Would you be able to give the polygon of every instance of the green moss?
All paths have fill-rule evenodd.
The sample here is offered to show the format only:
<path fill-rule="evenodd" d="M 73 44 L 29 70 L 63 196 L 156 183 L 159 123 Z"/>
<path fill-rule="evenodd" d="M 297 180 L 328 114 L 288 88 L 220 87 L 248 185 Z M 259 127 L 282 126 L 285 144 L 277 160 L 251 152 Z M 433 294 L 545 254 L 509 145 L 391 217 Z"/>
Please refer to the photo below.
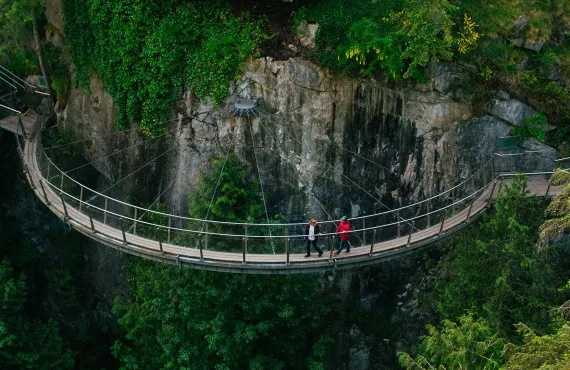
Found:
<path fill-rule="evenodd" d="M 118 120 L 121 127 L 137 121 L 145 133 L 156 134 L 165 128 L 163 122 L 186 86 L 200 98 L 212 97 L 219 104 L 227 95 L 230 82 L 239 74 L 240 66 L 256 49 L 263 36 L 263 30 L 259 23 L 249 18 L 239 18 L 231 14 L 222 2 L 181 4 L 175 1 L 154 1 L 130 0 L 126 1 L 66 0 L 64 4 L 65 29 L 71 48 L 73 61 L 77 69 L 76 78 L 79 85 L 85 87 L 89 86 L 89 77 L 93 72 L 100 76 L 113 97 L 118 109 Z"/>

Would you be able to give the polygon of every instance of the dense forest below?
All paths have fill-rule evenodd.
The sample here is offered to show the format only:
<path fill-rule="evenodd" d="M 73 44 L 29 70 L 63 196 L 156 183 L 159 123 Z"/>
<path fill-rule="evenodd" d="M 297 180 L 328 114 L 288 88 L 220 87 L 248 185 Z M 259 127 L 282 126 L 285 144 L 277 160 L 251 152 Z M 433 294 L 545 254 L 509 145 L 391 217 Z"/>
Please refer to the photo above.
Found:
<path fill-rule="evenodd" d="M 9 133 L 0 132 L 0 279 L 0 369 L 236 369 L 570 369 L 570 176 L 564 171 L 557 172 L 552 183 L 565 187 L 561 194 L 550 201 L 528 196 L 523 176 L 504 188 L 491 211 L 457 235 L 411 256 L 352 271 L 293 276 L 249 276 L 200 271 L 157 264 L 101 248 L 70 229 L 50 214 L 28 189 L 18 161 L 15 141 Z M 245 62 L 252 57 L 305 58 L 343 78 L 379 80 L 412 88 L 428 82 L 430 70 L 438 63 L 454 64 L 470 75 L 463 91 L 482 106 L 491 90 L 502 89 L 531 105 L 537 111 L 512 131 L 515 136 L 534 139 L 556 148 L 563 157 L 570 154 L 570 1 L 542 0 L 408 0 L 224 1 L 62 0 L 65 39 L 56 38 L 46 15 L 55 2 L 47 0 L 0 0 L 0 63 L 22 76 L 41 75 L 55 98 L 54 106 L 64 106 L 73 87 L 89 92 L 91 76 L 98 75 L 116 105 L 116 127 L 138 126 L 147 137 L 159 136 L 167 129 L 165 122 L 185 91 L 216 106 L 226 99 Z M 212 218 L 242 220 L 263 214 L 256 184 L 248 181 L 242 162 L 232 157 L 222 178 L 210 174 L 200 178 L 199 190 L 221 181 L 219 200 L 212 208 L 205 190 L 189 195 L 189 213 L 212 209 Z M 356 327 L 363 328 L 372 348 L 366 366 L 355 360 L 361 352 L 354 342 Z M 352 285 L 361 280 L 380 297 L 378 304 L 368 309 Z M 313 25 L 319 25 L 311 45 L 299 42 L 298 34 L 310 33 Z"/>

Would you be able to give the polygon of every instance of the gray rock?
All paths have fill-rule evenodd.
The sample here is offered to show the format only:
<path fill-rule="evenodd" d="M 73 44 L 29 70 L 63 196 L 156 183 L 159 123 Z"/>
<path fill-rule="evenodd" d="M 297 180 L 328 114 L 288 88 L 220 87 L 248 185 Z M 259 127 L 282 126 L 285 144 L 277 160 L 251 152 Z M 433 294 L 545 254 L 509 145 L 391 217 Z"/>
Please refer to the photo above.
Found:
<path fill-rule="evenodd" d="M 491 100 L 487 108 L 488 113 L 496 117 L 513 125 L 519 125 L 526 119 L 537 113 L 534 109 L 518 100 L 510 98 L 505 98 L 504 92 L 501 92 L 499 96 Z"/>
<path fill-rule="evenodd" d="M 300 43 L 303 47 L 307 48 L 312 49 L 316 47 L 316 35 L 318 31 L 319 25 L 316 23 L 307 23 L 306 21 L 302 21 L 297 28 L 297 36 Z"/>

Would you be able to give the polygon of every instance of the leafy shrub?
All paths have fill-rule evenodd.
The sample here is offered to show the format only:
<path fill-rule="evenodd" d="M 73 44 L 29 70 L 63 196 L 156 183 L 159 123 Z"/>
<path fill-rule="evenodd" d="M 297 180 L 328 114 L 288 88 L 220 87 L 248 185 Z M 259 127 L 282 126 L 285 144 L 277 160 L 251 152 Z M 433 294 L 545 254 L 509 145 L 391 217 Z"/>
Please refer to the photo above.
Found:
<path fill-rule="evenodd" d="M 241 19 L 231 14 L 222 2 L 197 2 L 182 4 L 176 1 L 154 1 L 130 0 L 126 1 L 64 0 L 65 31 L 71 46 L 73 61 L 77 68 L 76 78 L 80 86 L 88 86 L 89 77 L 93 72 L 100 76 L 113 97 L 117 107 L 119 125 L 124 126 L 137 121 L 145 133 L 158 134 L 165 128 L 162 123 L 171 111 L 174 103 L 179 98 L 184 87 L 188 87 L 200 98 L 212 97 L 218 103 L 227 95 L 229 83 L 236 78 L 240 66 L 248 56 L 253 54 L 263 35 L 262 26 L 257 22 L 247 18 Z"/>
<path fill-rule="evenodd" d="M 543 113 L 538 113 L 524 120 L 521 125 L 513 128 L 512 133 L 514 136 L 522 138 L 534 138 L 544 143 L 545 137 L 545 133 L 548 125 L 548 121 L 546 117 Z"/>

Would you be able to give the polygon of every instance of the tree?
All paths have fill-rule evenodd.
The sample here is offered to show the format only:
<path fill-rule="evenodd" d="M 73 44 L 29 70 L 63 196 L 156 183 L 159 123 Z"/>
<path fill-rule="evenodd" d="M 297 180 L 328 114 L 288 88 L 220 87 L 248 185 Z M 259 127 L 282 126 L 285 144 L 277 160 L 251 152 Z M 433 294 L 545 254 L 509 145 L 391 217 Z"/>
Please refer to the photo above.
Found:
<path fill-rule="evenodd" d="M 18 277 L 7 263 L 2 261 L 0 265 L 0 363 L 3 369 L 71 369 L 74 364 L 72 353 L 65 349 L 56 325 L 53 321 L 44 322 L 33 319 L 26 314 L 25 305 L 27 300 L 26 293 L 26 285 L 22 277 Z"/>
<path fill-rule="evenodd" d="M 189 270 L 134 260 L 129 275 L 130 294 L 116 302 L 115 309 L 123 335 L 114 346 L 114 353 L 124 369 L 278 369 L 304 368 L 308 364 L 317 369 L 324 360 L 323 343 L 328 343 L 328 325 L 331 305 L 327 294 L 318 286 L 318 280 L 301 276 L 285 277 L 238 275 Z M 211 217 L 228 221 L 242 220 L 261 215 L 260 201 L 255 188 L 248 180 L 246 168 L 233 153 L 226 159 L 215 160 L 212 171 L 201 179 L 197 193 L 190 198 L 190 209 L 197 215 L 204 217 L 209 208 Z M 218 191 L 211 208 L 208 206 L 217 183 Z M 221 243 L 217 248 L 230 247 Z"/>
<path fill-rule="evenodd" d="M 444 320 L 441 331 L 432 325 L 427 326 L 428 334 L 421 341 L 417 355 L 413 357 L 406 353 L 399 353 L 399 363 L 407 369 L 415 370 L 432 369 L 471 369 L 490 370 L 501 369 L 504 361 L 502 354 L 504 342 L 483 319 L 476 320 L 471 314 L 460 317 L 457 322 Z"/>
<path fill-rule="evenodd" d="M 440 268 L 446 272 L 446 277 L 437 283 L 436 298 L 438 311 L 445 318 L 452 319 L 472 310 L 488 321 L 500 334 L 508 337 L 514 334 L 514 323 L 524 322 L 536 328 L 544 328 L 548 322 L 548 313 L 551 306 L 559 297 L 556 287 L 561 285 L 560 277 L 555 275 L 550 264 L 537 250 L 535 245 L 537 238 L 537 230 L 542 221 L 542 210 L 539 200 L 527 197 L 525 187 L 526 179 L 518 178 L 502 192 L 495 206 L 495 213 L 489 217 L 480 225 L 458 239 L 452 245 L 451 254 Z"/>
<path fill-rule="evenodd" d="M 554 334 L 540 336 L 527 326 L 523 324 L 518 324 L 518 333 L 522 335 L 524 342 L 520 345 L 509 344 L 506 348 L 506 354 L 507 360 L 506 369 L 513 370 L 565 370 L 570 368 L 570 325 L 564 324 Z"/>

